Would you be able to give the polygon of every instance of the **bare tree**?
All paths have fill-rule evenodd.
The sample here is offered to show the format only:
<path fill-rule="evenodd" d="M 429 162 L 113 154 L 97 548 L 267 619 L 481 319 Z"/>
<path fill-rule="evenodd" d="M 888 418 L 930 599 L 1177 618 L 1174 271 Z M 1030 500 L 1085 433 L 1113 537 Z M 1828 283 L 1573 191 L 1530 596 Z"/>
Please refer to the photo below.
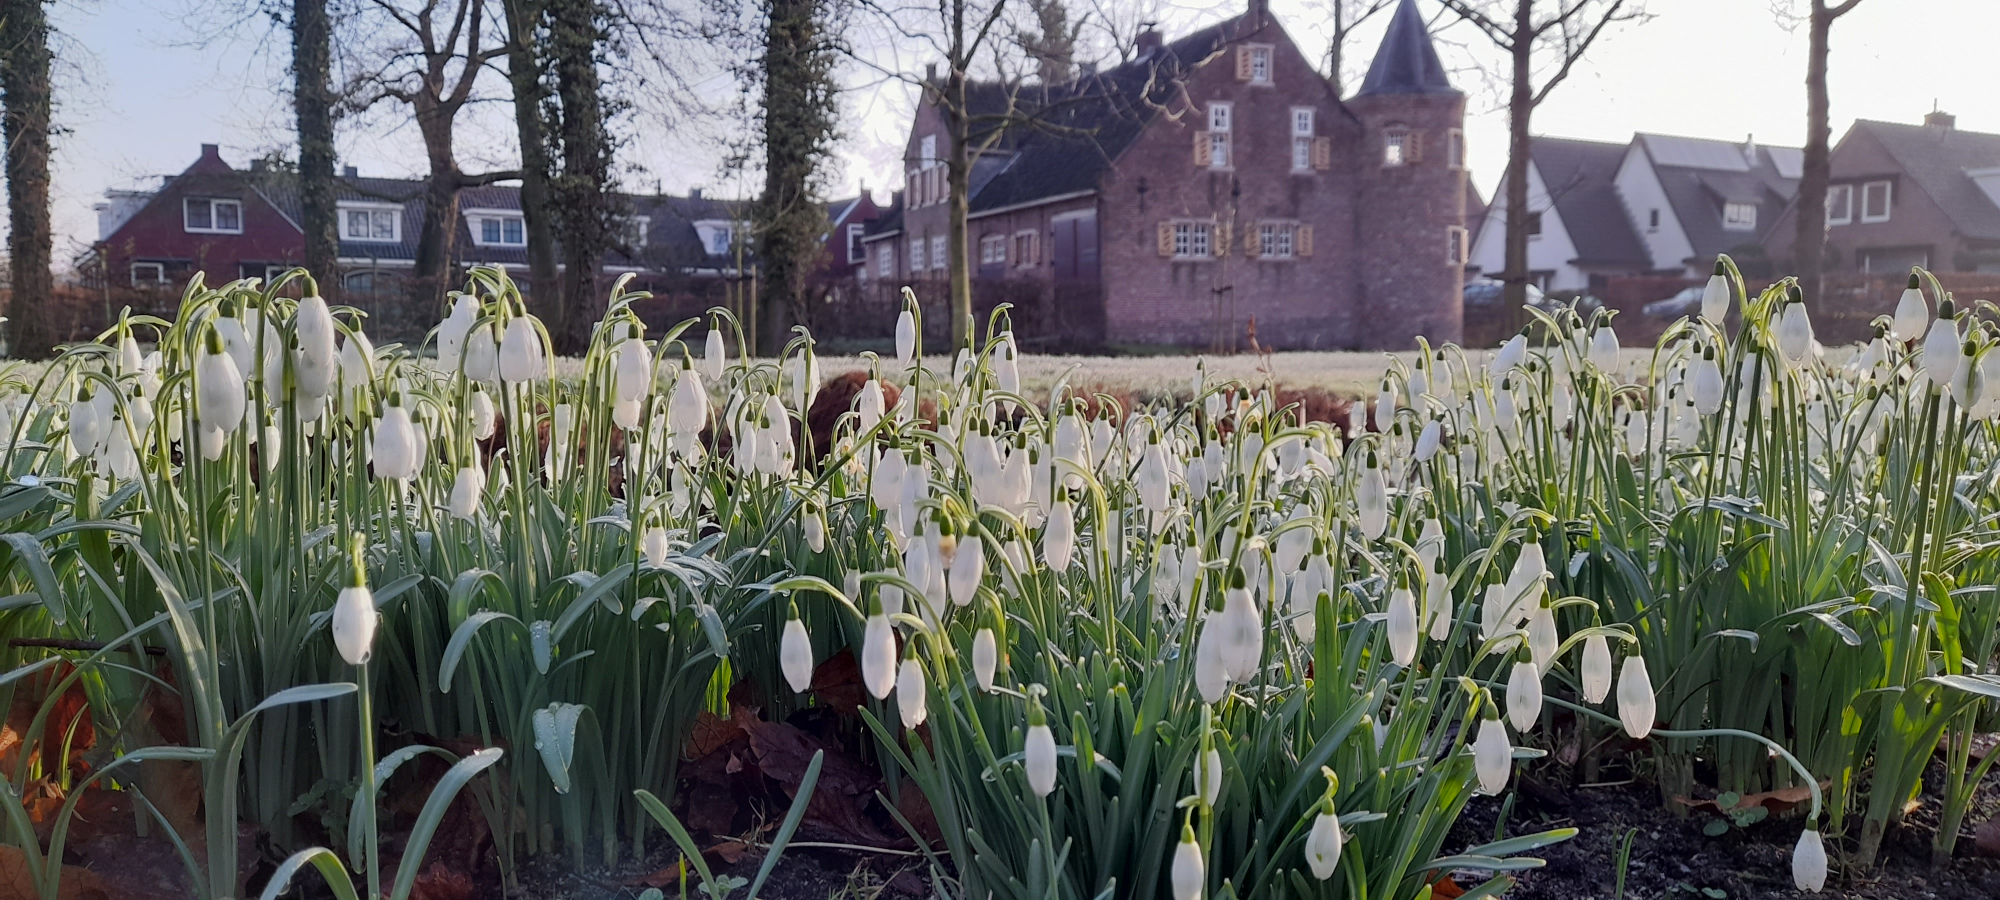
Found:
<path fill-rule="evenodd" d="M 1826 240 L 1826 196 L 1830 174 L 1830 129 L 1827 78 L 1830 30 L 1834 21 L 1852 10 L 1861 0 L 1852 0 L 1831 4 L 1824 0 L 1811 0 L 1807 19 L 1809 41 L 1806 79 L 1807 109 L 1807 131 L 1797 196 L 1793 268 L 1807 303 L 1819 301 Z"/>
<path fill-rule="evenodd" d="M 1038 80 L 1044 84 L 1059 84 L 1069 80 L 1074 76 L 1077 42 L 1089 17 L 1081 17 L 1072 23 L 1064 0 L 1026 0 L 1031 24 L 1015 29 L 1015 41 L 1036 65 Z"/>
<path fill-rule="evenodd" d="M 357 31 L 345 45 L 376 54 L 358 62 L 359 82 L 349 93 L 362 108 L 384 99 L 398 101 L 411 109 L 423 143 L 429 170 L 423 195 L 424 215 L 409 294 L 416 309 L 440 310 L 453 273 L 459 194 L 462 189 L 521 177 L 519 169 L 467 174 L 458 165 L 454 141 L 457 116 L 474 97 L 474 89 L 487 64 L 507 51 L 505 43 L 488 40 L 487 0 L 422 0 L 418 3 L 372 0 L 371 15 L 359 15 L 350 20 Z"/>
<path fill-rule="evenodd" d="M 53 240 L 50 215 L 51 50 L 44 0 L 0 0 L 0 123 L 0 136 L 4 136 L 10 232 L 8 240 L 11 298 L 8 305 L 12 327 L 11 354 L 17 357 L 40 358 L 50 355 L 54 341 L 47 309 L 55 291 L 52 270 Z"/>
<path fill-rule="evenodd" d="M 1567 78 L 1575 65 L 1611 24 L 1645 19 L 1640 0 L 1440 0 L 1448 12 L 1473 26 L 1510 57 L 1509 156 L 1504 178 L 1506 185 L 1505 259 L 1502 277 L 1508 307 L 1517 309 L 1525 302 L 1528 279 L 1528 221 L 1530 216 L 1527 177 L 1533 111 Z"/>
<path fill-rule="evenodd" d="M 1396 0 L 1322 0 L 1330 22 L 1331 31 L 1326 59 L 1327 75 L 1336 96 L 1344 96 L 1345 73 L 1344 68 L 1347 62 L 1346 47 L 1354 30 L 1379 13 L 1389 8 Z"/>
<path fill-rule="evenodd" d="M 336 154 L 333 110 L 336 100 L 331 84 L 331 25 L 326 0 L 293 0 L 291 10 L 293 97 L 299 147 L 298 178 L 305 267 L 319 284 L 322 292 L 338 297 L 338 214 L 335 187 Z"/>

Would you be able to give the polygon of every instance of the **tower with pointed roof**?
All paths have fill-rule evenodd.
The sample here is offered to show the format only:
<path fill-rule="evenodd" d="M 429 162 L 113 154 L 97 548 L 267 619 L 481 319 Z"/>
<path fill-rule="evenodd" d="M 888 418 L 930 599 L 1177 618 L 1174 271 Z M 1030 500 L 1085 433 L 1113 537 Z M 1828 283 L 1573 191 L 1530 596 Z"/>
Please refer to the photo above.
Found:
<path fill-rule="evenodd" d="M 1465 220 L 1466 177 L 1463 130 L 1465 95 L 1451 84 L 1414 0 L 1400 0 L 1360 89 L 1345 104 L 1362 124 L 1359 152 L 1355 153 L 1358 284 L 1353 320 L 1364 348 L 1409 349 L 1420 335 L 1435 344 L 1462 339 L 1464 261 L 1470 245 Z"/>

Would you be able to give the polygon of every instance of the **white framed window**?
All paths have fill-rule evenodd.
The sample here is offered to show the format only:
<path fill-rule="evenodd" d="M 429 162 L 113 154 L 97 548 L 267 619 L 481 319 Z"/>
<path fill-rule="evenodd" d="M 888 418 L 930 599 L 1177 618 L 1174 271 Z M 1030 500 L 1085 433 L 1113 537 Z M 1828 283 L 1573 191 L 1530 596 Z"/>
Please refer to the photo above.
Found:
<path fill-rule="evenodd" d="M 1309 107 L 1294 107 L 1291 112 L 1291 135 L 1295 137 L 1312 137 L 1315 132 L 1315 110 Z"/>
<path fill-rule="evenodd" d="M 925 240 L 921 237 L 912 237 L 909 242 L 909 266 L 911 272 L 923 271 L 926 267 Z"/>
<path fill-rule="evenodd" d="M 1469 232 L 1466 228 L 1459 226 L 1447 226 L 1447 263 L 1453 265 L 1464 265 L 1469 257 Z"/>
<path fill-rule="evenodd" d="M 1893 199 L 1892 182 L 1887 180 L 1866 182 L 1862 187 L 1862 199 L 1860 220 L 1865 223 L 1884 222 L 1890 219 Z"/>
<path fill-rule="evenodd" d="M 467 210 L 465 214 L 474 244 L 478 246 L 518 247 L 526 245 L 524 220 L 518 210 Z"/>
<path fill-rule="evenodd" d="M 1263 222 L 1258 225 L 1259 258 L 1268 259 L 1290 259 L 1295 257 L 1295 246 L 1296 224 L 1289 222 Z"/>
<path fill-rule="evenodd" d="M 617 223 L 616 240 L 623 247 L 636 250 L 646 246 L 649 235 L 650 216 L 625 216 L 618 219 Z"/>
<path fill-rule="evenodd" d="M 130 266 L 130 284 L 135 287 L 155 287 L 168 284 L 164 263 L 155 262 L 132 262 Z"/>
<path fill-rule="evenodd" d="M 221 233 L 242 234 L 242 205 L 240 200 L 217 198 L 189 197 L 184 199 L 184 230 L 189 233 Z"/>
<path fill-rule="evenodd" d="M 1227 133 L 1209 132 L 1209 166 L 1214 169 L 1225 169 L 1230 167 L 1231 135 Z"/>
<path fill-rule="evenodd" d="M 1725 230 L 1738 231 L 1755 231 L 1757 220 L 1757 207 L 1753 203 L 1727 202 L 1723 208 L 1723 226 Z"/>
<path fill-rule="evenodd" d="M 919 158 L 923 166 L 927 168 L 935 164 L 938 158 L 937 150 L 938 146 L 937 134 L 924 135 L 920 140 Z"/>
<path fill-rule="evenodd" d="M 1208 106 L 1209 131 L 1213 133 L 1227 133 L 1231 132 L 1233 104 L 1228 102 L 1210 102 Z"/>
<path fill-rule="evenodd" d="M 352 203 L 339 203 L 338 208 L 340 227 L 340 237 L 343 241 L 378 243 L 401 243 L 402 206 L 398 204 Z"/>
<path fill-rule="evenodd" d="M 1828 226 L 1852 224 L 1853 218 L 1853 184 L 1836 184 L 1828 187 L 1826 198 L 1826 221 Z"/>
<path fill-rule="evenodd" d="M 1263 84 L 1267 85 L 1272 83 L 1272 71 L 1273 49 L 1270 45 L 1251 45 L 1249 52 L 1250 62 L 1250 82 L 1254 84 Z"/>
<path fill-rule="evenodd" d="M 980 261 L 981 265 L 1004 264 L 1007 259 L 1007 239 L 1004 235 L 983 235 L 980 241 Z"/>
<path fill-rule="evenodd" d="M 919 178 L 919 171 L 914 168 L 906 172 L 905 196 L 909 205 L 913 207 L 920 205 L 918 192 Z"/>
<path fill-rule="evenodd" d="M 1203 259 L 1211 257 L 1213 223 L 1203 221 L 1176 221 L 1173 227 L 1173 257 L 1179 259 Z"/>
<path fill-rule="evenodd" d="M 1037 260 L 1037 241 L 1038 233 L 1033 230 L 1020 230 L 1013 235 L 1013 256 L 1014 264 L 1018 267 L 1027 267 L 1035 264 Z"/>
<path fill-rule="evenodd" d="M 862 239 L 865 232 L 865 224 L 849 224 L 846 229 L 846 251 L 847 261 L 851 264 L 864 264 L 866 259 L 866 251 L 862 244 Z"/>
<path fill-rule="evenodd" d="M 883 278 L 892 278 L 895 272 L 894 252 L 894 243 L 885 241 L 877 249 L 877 275 Z"/>
<path fill-rule="evenodd" d="M 734 237 L 734 224 L 727 219 L 706 219 L 693 222 L 698 238 L 706 253 L 712 256 L 723 256 L 731 253 Z"/>
<path fill-rule="evenodd" d="M 1447 163 L 1449 168 L 1456 169 L 1464 169 L 1464 135 L 1461 129 L 1453 128 L 1447 130 Z"/>
<path fill-rule="evenodd" d="M 1402 128 L 1391 128 L 1384 133 L 1384 141 L 1382 163 L 1383 167 L 1395 167 L 1405 165 L 1408 159 L 1409 132 Z"/>
<path fill-rule="evenodd" d="M 933 235 L 930 239 L 930 253 L 931 269 L 936 270 L 942 270 L 947 268 L 949 264 L 946 241 L 947 235 Z"/>
<path fill-rule="evenodd" d="M 1308 107 L 1294 107 L 1291 112 L 1291 144 L 1292 170 L 1296 172 L 1309 171 L 1312 166 L 1312 152 L 1315 121 L 1315 111 Z"/>

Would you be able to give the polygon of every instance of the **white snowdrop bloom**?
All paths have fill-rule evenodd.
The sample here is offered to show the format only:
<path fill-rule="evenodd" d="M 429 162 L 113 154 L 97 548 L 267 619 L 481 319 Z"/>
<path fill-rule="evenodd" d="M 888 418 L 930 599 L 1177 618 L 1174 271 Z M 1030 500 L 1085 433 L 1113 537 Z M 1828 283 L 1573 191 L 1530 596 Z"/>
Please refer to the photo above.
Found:
<path fill-rule="evenodd" d="M 1505 726 L 1498 717 L 1490 715 L 1482 720 L 1474 745 L 1475 769 L 1481 792 L 1491 795 L 1497 795 L 1505 791 L 1512 770 L 1512 747 L 1507 736 Z"/>
<path fill-rule="evenodd" d="M 1045 565 L 1059 573 L 1070 568 L 1074 560 L 1075 526 L 1070 505 L 1066 499 L 1059 499 L 1052 504 L 1043 533 L 1042 549 Z"/>
<path fill-rule="evenodd" d="M 1379 539 L 1386 531 L 1388 516 L 1387 484 L 1377 455 L 1370 450 L 1356 486 L 1356 498 L 1358 513 L 1358 523 L 1364 535 L 1370 540 Z"/>
<path fill-rule="evenodd" d="M 1725 320 L 1731 298 L 1731 291 L 1728 280 L 1721 272 L 1712 275 L 1705 284 L 1701 300 L 1700 313 L 1703 318 L 1719 325 Z"/>
<path fill-rule="evenodd" d="M 1443 559 L 1435 559 L 1424 578 L 1425 594 L 1423 608 L 1428 635 L 1432 640 L 1443 641 L 1448 639 L 1455 620 L 1454 599 L 1449 586 L 1450 577 L 1444 570 Z"/>
<path fill-rule="evenodd" d="M 1782 307 L 1777 325 L 1777 336 L 1780 349 L 1788 361 L 1795 363 L 1803 361 L 1811 351 L 1814 343 L 1813 332 L 1808 311 L 1805 304 L 1795 299 Z"/>
<path fill-rule="evenodd" d="M 961 540 L 950 563 L 947 581 L 948 593 L 952 602 L 959 606 L 965 606 L 971 602 L 979 585 L 983 579 L 985 563 L 982 539 L 977 534 L 967 536 Z"/>
<path fill-rule="evenodd" d="M 1218 644 L 1225 673 L 1232 682 L 1247 683 L 1256 676 L 1263 650 L 1263 628 L 1261 616 L 1248 589 L 1239 584 L 1224 591 L 1224 609 L 1210 618 L 1206 627 L 1219 629 Z"/>
<path fill-rule="evenodd" d="M 1643 739 L 1651 732 L 1656 716 L 1656 701 L 1643 657 L 1633 655 L 1626 658 L 1621 669 L 1616 689 L 1619 716 L 1625 732 L 1634 739 Z"/>
<path fill-rule="evenodd" d="M 252 346 L 243 322 L 234 312 L 232 304 L 224 303 L 227 310 L 212 320 L 214 330 L 223 342 L 224 350 L 236 364 L 240 372 L 247 374 L 257 372 Z"/>
<path fill-rule="evenodd" d="M 702 361 L 702 372 L 711 381 L 719 383 L 723 380 L 727 365 L 727 351 L 720 321 L 712 323 L 705 340 Z"/>
<path fill-rule="evenodd" d="M 198 436 L 199 452 L 203 459 L 211 462 L 219 459 L 227 446 L 227 432 L 220 428 L 198 427 Z M 170 420 L 177 426 L 179 420 Z"/>
<path fill-rule="evenodd" d="M 864 685 L 871 695 L 877 699 L 885 699 L 895 687 L 897 662 L 893 631 L 888 615 L 878 612 L 868 618 L 864 631 L 864 638 L 860 664 Z"/>
<path fill-rule="evenodd" d="M 614 353 L 614 393 L 620 400 L 637 402 L 649 395 L 653 386 L 652 358 L 642 338 L 638 336 L 638 326 L 631 326 L 631 335 L 620 343 Z"/>
<path fill-rule="evenodd" d="M 1725 387 L 1719 364 L 1715 358 L 1714 347 L 1704 347 L 1702 358 L 1692 364 L 1689 385 L 1691 402 L 1698 413 L 1704 416 L 1713 415 L 1720 411 L 1724 398 Z"/>
<path fill-rule="evenodd" d="M 108 437 L 112 424 L 110 417 L 100 412 L 103 405 L 96 399 L 97 395 L 105 395 L 100 389 L 95 396 L 78 398 L 69 405 L 68 436 L 72 455 L 79 457 L 93 456 Z M 95 382 L 85 382 L 84 391 L 93 390 Z"/>
<path fill-rule="evenodd" d="M 247 407 L 243 378 L 233 359 L 223 351 L 219 339 L 211 333 L 197 359 L 194 370 L 198 408 L 198 421 L 201 429 L 231 433 L 242 424 Z M 101 440 L 101 434 L 93 422 L 93 437 Z"/>
<path fill-rule="evenodd" d="M 926 686 L 920 664 L 912 657 L 907 657 L 902 661 L 897 677 L 895 690 L 900 719 L 906 729 L 914 729 L 927 719 Z"/>
<path fill-rule="evenodd" d="M 1422 637 L 1418 624 L 1418 615 L 1415 596 L 1407 586 L 1397 586 L 1388 598 L 1386 626 L 1392 659 L 1398 666 L 1407 667 L 1414 662 Z"/>
<path fill-rule="evenodd" d="M 1602 634 L 1595 634 L 1586 638 L 1583 645 L 1580 669 L 1580 677 L 1583 696 L 1587 703 L 1600 704 L 1609 693 L 1612 685 L 1612 659 L 1607 639 Z"/>
<path fill-rule="evenodd" d="M 1034 722 L 1032 718 L 1027 732 L 1024 749 L 1024 763 L 1028 784 L 1037 797 L 1045 797 L 1054 791 L 1057 773 L 1057 754 L 1053 734 L 1046 722 Z M 1039 706 L 1033 710 L 1039 713 Z"/>
<path fill-rule="evenodd" d="M 485 484 L 485 476 L 476 455 L 467 465 L 459 468 L 455 474 L 453 486 L 448 501 L 449 513 L 459 520 L 470 520 L 479 508 Z"/>
<path fill-rule="evenodd" d="M 462 367 L 466 378 L 475 382 L 487 384 L 497 384 L 500 380 L 499 357 L 499 346 L 491 323 L 477 326 L 467 338 Z"/>
<path fill-rule="evenodd" d="M 144 359 L 138 342 L 128 331 L 120 337 L 118 344 L 118 359 L 116 373 L 122 376 L 139 374 L 144 366 Z"/>
<path fill-rule="evenodd" d="M 436 343 L 438 363 L 444 371 L 454 373 L 459 370 L 468 337 L 479 314 L 479 302 L 473 296 L 461 295 L 454 300 L 450 314 L 438 326 Z"/>
<path fill-rule="evenodd" d="M 895 324 L 894 339 L 896 359 L 899 367 L 908 367 L 913 358 L 917 338 L 915 321 L 911 309 L 905 308 L 900 313 Z"/>
<path fill-rule="evenodd" d="M 299 393 L 322 398 L 331 393 L 337 356 L 335 337 L 336 329 L 330 313 L 323 299 L 317 295 L 304 298 L 299 302 L 294 315 L 294 336 L 296 343 L 293 353 L 295 382 Z"/>
<path fill-rule="evenodd" d="M 374 348 L 364 332 L 358 328 L 347 335 L 341 345 L 338 362 L 338 378 L 343 387 L 341 398 L 342 407 L 351 416 L 353 411 L 360 408 L 365 390 L 375 376 Z"/>
<path fill-rule="evenodd" d="M 1979 405 L 1983 387 L 1978 353 L 1973 341 L 1967 341 L 1963 346 L 1947 386 L 1948 391 L 1954 401 L 1963 409 L 1971 410 Z"/>
<path fill-rule="evenodd" d="M 1598 327 L 1591 333 L 1587 360 L 1600 371 L 1608 375 L 1614 374 L 1619 354 L 1619 342 L 1613 327 L 1607 323 Z"/>
<path fill-rule="evenodd" d="M 803 693 L 810 687 L 813 671 L 813 657 L 810 638 L 802 621 L 794 615 L 786 623 L 781 640 L 779 654 L 782 673 L 794 693 Z"/>
<path fill-rule="evenodd" d="M 1546 602 L 1537 605 L 1530 613 L 1526 623 L 1527 643 L 1534 664 L 1545 672 L 1552 664 L 1554 655 L 1559 646 L 1559 638 L 1556 623 L 1551 609 Z"/>
<path fill-rule="evenodd" d="M 873 430 L 886 414 L 886 404 L 883 388 L 879 380 L 870 377 L 864 384 L 854 401 L 861 433 L 865 433 Z"/>
<path fill-rule="evenodd" d="M 817 509 L 813 509 L 806 512 L 802 528 L 803 536 L 808 548 L 814 553 L 822 553 L 825 549 L 826 526 L 823 514 Z"/>
<path fill-rule="evenodd" d="M 1316 817 L 1306 839 L 1304 849 L 1309 869 L 1317 880 L 1325 881 L 1331 878 L 1335 872 L 1341 854 L 1343 838 L 1337 815 L 1324 807 Z"/>
<path fill-rule="evenodd" d="M 976 682 L 982 691 L 991 692 L 994 687 L 994 680 L 998 662 L 997 638 L 992 628 L 982 628 L 975 634 L 972 650 L 973 666 Z"/>
<path fill-rule="evenodd" d="M 1543 694 L 1540 679 L 1540 673 L 1533 662 L 1517 658 L 1512 667 L 1506 688 L 1507 717 L 1516 732 L 1524 733 L 1532 728 L 1538 719 L 1543 703 Z"/>
<path fill-rule="evenodd" d="M 1155 439 L 1149 440 L 1141 454 L 1139 468 L 1135 478 L 1141 507 L 1155 516 L 1164 514 L 1168 508 L 1170 488 L 1170 477 L 1168 469 L 1166 448 Z"/>
<path fill-rule="evenodd" d="M 1205 886 L 1205 864 L 1200 846 L 1196 843 L 1192 827 L 1184 825 L 1182 836 L 1176 849 L 1170 872 L 1170 879 L 1174 900 L 1200 900 Z"/>
<path fill-rule="evenodd" d="M 1527 353 L 1527 343 L 1525 332 L 1514 335 L 1506 341 L 1496 353 L 1489 370 L 1490 377 L 1501 378 L 1524 361 Z"/>
<path fill-rule="evenodd" d="M 708 397 L 699 372 L 688 366 L 684 359 L 684 367 L 680 372 L 669 400 L 667 411 L 667 427 L 670 434 L 692 445 L 698 438 L 708 419 Z"/>
<path fill-rule="evenodd" d="M 1387 433 L 1393 423 L 1396 409 L 1396 396 L 1388 381 L 1385 380 L 1374 405 L 1372 419 L 1375 431 Z"/>
<path fill-rule="evenodd" d="M 1922 364 L 1933 385 L 1941 389 L 1947 388 L 1950 380 L 1955 371 L 1961 343 L 1954 318 L 1947 318 L 1951 305 L 1948 300 L 1940 305 L 1940 317 L 1934 321 L 1924 343 Z"/>
<path fill-rule="evenodd" d="M 1224 784 L 1223 762 L 1218 749 L 1210 748 L 1203 755 L 1197 767 L 1196 775 L 1198 792 L 1203 803 L 1213 806 L 1219 798 Z"/>
<path fill-rule="evenodd" d="M 344 587 L 337 598 L 331 623 L 337 649 L 344 660 L 351 665 L 359 666 L 367 663 L 372 653 L 372 646 L 379 619 L 371 592 L 366 585 Z"/>
<path fill-rule="evenodd" d="M 384 408 L 381 418 L 374 423 L 371 450 L 374 470 L 377 477 L 385 479 L 410 479 L 418 473 L 416 434 L 409 413 L 400 403 L 393 401 Z"/>
<path fill-rule="evenodd" d="M 1795 886 L 1802 891 L 1817 893 L 1823 891 L 1828 871 L 1828 862 L 1823 842 L 1815 824 L 1809 823 L 1802 832 L 1795 847 L 1792 859 L 1792 872 Z"/>
<path fill-rule="evenodd" d="M 1218 703 L 1227 692 L 1229 681 L 1228 672 L 1224 664 L 1222 646 L 1225 639 L 1222 634 L 1224 626 L 1218 624 L 1220 613 L 1212 613 L 1203 624 L 1201 632 L 1196 641 L 1194 665 L 1194 678 L 1198 692 L 1205 703 Z"/>
<path fill-rule="evenodd" d="M 1018 352 L 1011 330 L 1003 333 L 990 354 L 989 365 L 993 371 L 996 384 L 1000 391 L 1017 395 L 1021 389 L 1017 362 Z"/>
<path fill-rule="evenodd" d="M 1406 392 L 1413 406 L 1418 406 L 1421 399 L 1424 395 L 1430 392 L 1430 383 L 1428 375 L 1420 365 L 1412 368 L 1406 381 Z"/>
<path fill-rule="evenodd" d="M 1513 436 L 1518 422 L 1518 410 L 1510 381 L 1504 380 L 1496 390 L 1492 401 L 1493 421 L 1495 427 L 1500 435 Z"/>
<path fill-rule="evenodd" d="M 1539 604 L 1545 590 L 1545 576 L 1548 570 L 1542 547 L 1536 540 L 1528 540 L 1523 542 L 1505 583 L 1504 597 L 1509 606 L 1499 623 L 1500 631 L 1512 630 L 1522 624 Z"/>
<path fill-rule="evenodd" d="M 1427 462 L 1435 456 L 1441 445 L 1443 428 L 1439 419 L 1431 418 L 1424 426 L 1416 442 L 1412 455 L 1417 462 Z"/>
<path fill-rule="evenodd" d="M 1930 321 L 1930 312 L 1920 287 L 1918 276 L 1912 273 L 1906 289 L 1901 293 L 1892 318 L 1891 333 L 1899 340 L 1907 341 L 1915 339 L 1924 332 L 1926 324 Z"/>
<path fill-rule="evenodd" d="M 529 316 L 518 316 L 508 321 L 499 347 L 498 364 L 500 378 L 505 382 L 515 384 L 531 381 L 547 373 L 546 352 L 540 332 L 534 326 Z"/>
<path fill-rule="evenodd" d="M 468 401 L 472 436 L 479 441 L 490 440 L 496 432 L 498 423 L 497 410 L 490 395 L 485 390 L 475 388 L 471 393 Z"/>
<path fill-rule="evenodd" d="M 803 413 L 811 407 L 819 392 L 821 379 L 819 362 L 816 355 L 806 349 L 791 358 L 788 372 L 792 389 L 791 397 L 794 408 Z"/>
<path fill-rule="evenodd" d="M 642 534 L 641 550 L 646 566 L 657 569 L 663 568 L 668 557 L 670 547 L 667 535 L 664 529 L 658 526 L 652 526 Z"/>

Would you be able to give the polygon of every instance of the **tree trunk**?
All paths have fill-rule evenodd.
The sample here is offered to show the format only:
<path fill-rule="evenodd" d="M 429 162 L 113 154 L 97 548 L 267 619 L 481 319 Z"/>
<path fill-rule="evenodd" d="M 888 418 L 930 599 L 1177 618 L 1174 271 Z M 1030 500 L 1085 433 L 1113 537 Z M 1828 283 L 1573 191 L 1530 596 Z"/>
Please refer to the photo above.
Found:
<path fill-rule="evenodd" d="M 597 68 L 597 51 L 602 39 L 601 10 L 595 0 L 554 0 L 550 4 L 550 61 L 556 74 L 556 87 L 560 113 L 561 173 L 554 186 L 564 268 L 561 328 L 550 328 L 558 353 L 580 354 L 588 348 L 592 329 L 607 307 L 598 281 L 612 216 L 606 189 L 609 176 L 609 147 Z"/>
<path fill-rule="evenodd" d="M 424 193 L 424 215 L 409 288 L 410 314 L 419 319 L 440 314 L 452 275 L 458 213 L 458 199 L 462 174 L 455 163 L 451 117 L 442 114 L 436 103 L 420 93 L 416 106 L 417 120 L 429 163 L 429 172 Z"/>
<path fill-rule="evenodd" d="M 1826 196 L 1830 170 L 1830 134 L 1827 71 L 1829 52 L 1828 37 L 1833 18 L 1824 0 L 1812 0 L 1809 16 L 1809 44 L 1806 83 L 1807 105 L 1807 131 L 1797 195 L 1793 268 L 1807 304 L 1817 304 L 1819 300 L 1826 234 Z"/>
<path fill-rule="evenodd" d="M 819 0 L 770 0 L 764 54 L 764 115 L 765 183 L 756 218 L 760 264 L 763 273 L 758 334 L 759 352 L 775 358 L 790 339 L 791 327 L 804 321 L 807 286 L 820 260 L 826 220 L 811 190 L 812 175 L 825 148 L 831 120 L 823 102 L 826 69 L 821 50 Z"/>
<path fill-rule="evenodd" d="M 560 322 L 562 303 L 549 201 L 551 164 L 542 107 L 545 92 L 542 81 L 543 68 L 536 52 L 541 40 L 542 4 L 536 0 L 504 0 L 503 9 L 508 36 L 508 77 L 512 91 L 517 135 L 521 150 L 521 198 L 529 273 L 528 298 L 530 307 L 545 323 Z"/>
<path fill-rule="evenodd" d="M 12 328 L 11 355 L 20 358 L 49 357 L 56 339 L 50 327 L 54 286 L 52 272 L 52 235 L 49 204 L 51 97 L 48 25 L 42 0 L 0 0 L 0 92 L 4 93 L 4 107 L 0 109 L 0 135 L 4 135 L 10 231 L 9 239 L 11 298 L 8 307 Z"/>
<path fill-rule="evenodd" d="M 293 46 L 294 101 L 299 148 L 299 182 L 305 267 L 318 284 L 321 296 L 339 297 L 337 201 L 335 187 L 335 153 L 330 82 L 330 26 L 325 0 L 293 0 L 292 38 Z"/>
<path fill-rule="evenodd" d="M 1517 0 L 1512 48 L 1512 77 L 1509 104 L 1509 155 L 1505 176 L 1507 187 L 1503 282 L 1505 302 L 1510 315 L 1524 320 L 1527 316 L 1520 310 L 1527 298 L 1526 288 L 1530 276 L 1528 254 L 1530 131 L 1534 103 L 1531 66 L 1533 45 L 1532 0 Z"/>
<path fill-rule="evenodd" d="M 946 174 L 948 183 L 948 279 L 951 304 L 952 350 L 973 348 L 975 327 L 970 274 L 966 249 L 969 207 L 969 177 L 971 164 L 970 119 L 967 103 L 966 77 L 962 67 L 954 65 L 947 79 L 946 89 L 950 92 L 946 118 L 950 133 L 948 165 Z"/>

